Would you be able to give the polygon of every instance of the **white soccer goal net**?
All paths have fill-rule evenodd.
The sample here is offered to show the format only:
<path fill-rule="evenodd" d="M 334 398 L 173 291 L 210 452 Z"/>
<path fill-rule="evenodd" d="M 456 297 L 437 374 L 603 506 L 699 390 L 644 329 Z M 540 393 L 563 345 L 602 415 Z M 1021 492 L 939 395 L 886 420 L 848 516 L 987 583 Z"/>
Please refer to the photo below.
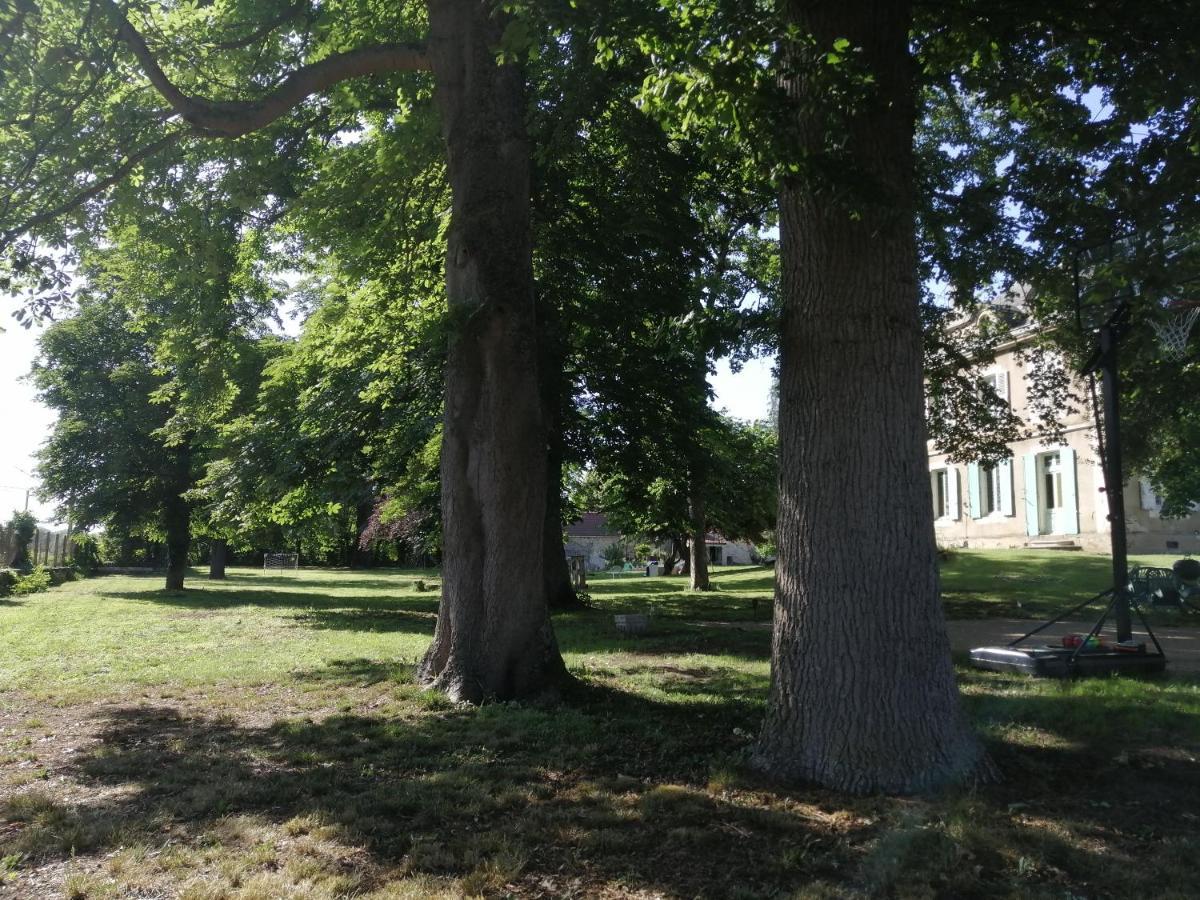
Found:
<path fill-rule="evenodd" d="M 288 553 L 281 552 L 277 553 L 266 553 L 264 556 L 264 571 L 277 570 L 297 570 L 299 557 L 297 553 Z"/>

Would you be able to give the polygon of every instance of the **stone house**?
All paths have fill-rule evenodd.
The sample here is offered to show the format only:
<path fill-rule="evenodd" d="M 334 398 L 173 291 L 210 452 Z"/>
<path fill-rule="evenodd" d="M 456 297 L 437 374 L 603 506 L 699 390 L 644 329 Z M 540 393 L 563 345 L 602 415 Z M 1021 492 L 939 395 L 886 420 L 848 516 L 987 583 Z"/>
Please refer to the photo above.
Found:
<path fill-rule="evenodd" d="M 593 512 L 585 512 L 578 521 L 567 526 L 566 530 L 567 540 L 572 549 L 572 555 L 584 555 L 586 569 L 592 572 L 601 571 L 608 566 L 602 553 L 605 549 L 615 543 L 623 547 L 627 556 L 632 556 L 634 543 L 626 539 L 609 525 L 603 513 Z"/>
<path fill-rule="evenodd" d="M 614 543 L 623 547 L 628 558 L 632 558 L 636 541 L 620 534 L 609 524 L 603 513 L 587 512 L 582 515 L 580 520 L 567 526 L 566 531 L 569 550 L 568 556 L 584 556 L 588 571 L 596 572 L 605 569 L 608 565 L 603 556 L 603 551 Z M 706 535 L 706 543 L 711 565 L 739 565 L 752 563 L 753 548 L 749 543 L 729 541 L 717 533 L 711 532 Z"/>
<path fill-rule="evenodd" d="M 996 465 L 951 463 L 928 442 L 928 463 L 937 538 L 939 545 L 984 548 L 1046 547 L 1108 551 L 1110 542 L 1105 480 L 1097 451 L 1096 428 L 1089 402 L 1078 410 L 1064 412 L 1062 442 L 1046 445 L 1038 435 L 1011 444 L 1011 456 Z M 1125 487 L 1126 526 L 1130 553 L 1200 553 L 1200 514 L 1182 519 L 1168 520 L 1159 517 L 1160 504 L 1145 480 L 1131 475 Z M 1023 421 L 1031 422 L 1028 373 L 1019 351 L 1032 343 L 1037 331 L 1018 303 L 1001 307 L 1013 325 L 991 362 L 978 367 L 979 380 L 992 388 Z M 961 328 L 978 327 L 980 317 L 995 313 L 984 310 L 956 325 Z M 1082 397 L 1089 396 L 1082 382 L 1073 392 Z"/>

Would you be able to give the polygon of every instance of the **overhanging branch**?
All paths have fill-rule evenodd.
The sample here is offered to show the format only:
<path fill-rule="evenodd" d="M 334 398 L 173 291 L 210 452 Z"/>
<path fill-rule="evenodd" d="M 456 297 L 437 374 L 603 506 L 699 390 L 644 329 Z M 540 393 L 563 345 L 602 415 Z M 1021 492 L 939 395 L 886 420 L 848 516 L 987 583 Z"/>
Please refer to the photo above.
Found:
<path fill-rule="evenodd" d="M 184 132 L 173 132 L 160 139 L 128 155 L 125 160 L 112 174 L 95 182 L 56 206 L 29 217 L 24 221 L 0 234 L 0 251 L 7 249 L 18 237 L 36 226 L 50 222 L 102 193 L 126 177 L 143 161 L 175 143 L 184 136 Z"/>
<path fill-rule="evenodd" d="M 390 72 L 428 70 L 429 62 L 423 47 L 404 44 L 382 44 L 366 46 L 332 56 L 299 68 L 286 77 L 273 91 L 254 101 L 212 101 L 188 96 L 170 81 L 142 36 L 131 24 L 115 3 L 109 2 L 110 8 L 118 27 L 118 34 L 134 54 L 147 77 L 176 113 L 200 132 L 209 136 L 238 137 L 262 128 L 280 117 L 308 97 L 347 79 Z"/>

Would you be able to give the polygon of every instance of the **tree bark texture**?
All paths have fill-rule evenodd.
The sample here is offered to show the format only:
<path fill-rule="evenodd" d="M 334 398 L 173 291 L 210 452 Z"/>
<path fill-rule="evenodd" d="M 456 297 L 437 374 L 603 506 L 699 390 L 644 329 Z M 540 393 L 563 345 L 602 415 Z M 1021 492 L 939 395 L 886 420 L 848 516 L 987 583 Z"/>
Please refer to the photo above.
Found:
<path fill-rule="evenodd" d="M 849 38 L 875 80 L 875 92 L 855 111 L 838 113 L 837 125 L 855 182 L 842 193 L 801 176 L 784 183 L 780 199 L 784 302 L 780 372 L 780 474 L 777 577 L 770 700 L 753 764 L 775 778 L 816 783 L 851 792 L 916 792 L 990 772 L 989 765 L 960 708 L 939 592 L 923 419 L 922 362 L 914 220 L 914 78 L 906 43 L 911 13 L 906 3 L 863 0 L 815 3 L 792 0 L 784 7 L 792 25 L 817 39 L 812 52 L 822 59 L 837 38 Z M 816 155 L 825 147 L 833 114 L 821 107 L 821 90 L 801 73 L 784 85 L 794 100 L 801 153 Z"/>
<path fill-rule="evenodd" d="M 547 472 L 545 438 L 538 381 L 530 218 L 530 148 L 526 130 L 523 74 L 517 65 L 497 65 L 495 51 L 506 20 L 489 3 L 476 0 L 437 0 L 429 3 L 430 55 L 447 154 L 453 213 L 448 240 L 447 282 L 451 335 L 446 366 L 444 429 L 441 468 L 444 547 L 442 595 L 434 639 L 419 669 L 420 680 L 458 700 L 508 699 L 551 691 L 566 674 L 549 619 L 543 579 Z"/>
<path fill-rule="evenodd" d="M 191 452 L 187 444 L 168 451 L 171 455 L 171 463 L 166 478 L 162 517 L 167 553 L 166 590 L 183 590 L 191 541 L 190 526 L 190 505 L 185 496 L 191 485 Z"/>
<path fill-rule="evenodd" d="M 706 539 L 706 521 L 704 499 L 699 490 L 693 490 L 689 500 L 688 508 L 691 531 L 690 562 L 690 589 L 694 591 L 706 591 L 711 589 L 708 566 L 709 560 Z"/>
<path fill-rule="evenodd" d="M 212 539 L 210 548 L 209 580 L 224 580 L 226 576 L 226 567 L 228 546 L 226 539 Z"/>

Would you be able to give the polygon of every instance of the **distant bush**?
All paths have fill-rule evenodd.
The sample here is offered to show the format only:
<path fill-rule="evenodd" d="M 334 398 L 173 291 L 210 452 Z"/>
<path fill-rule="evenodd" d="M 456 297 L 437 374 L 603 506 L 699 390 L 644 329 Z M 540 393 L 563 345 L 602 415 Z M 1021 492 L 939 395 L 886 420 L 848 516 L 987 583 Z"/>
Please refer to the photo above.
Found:
<path fill-rule="evenodd" d="M 0 561 L 0 563 L 11 565 L 11 568 L 28 571 L 31 567 L 29 548 L 37 529 L 37 519 L 30 511 L 14 512 L 8 524 L 8 528 L 12 531 L 15 550 L 11 559 Z"/>
<path fill-rule="evenodd" d="M 625 548 L 621 543 L 614 543 L 604 547 L 601 553 L 602 557 L 610 567 L 618 567 L 623 565 L 626 559 L 626 553 Z"/>
<path fill-rule="evenodd" d="M 18 596 L 28 595 L 45 590 L 51 586 L 51 575 L 44 567 L 39 565 L 27 575 L 17 577 L 12 589 L 12 594 Z"/>
<path fill-rule="evenodd" d="M 769 531 L 764 534 L 762 540 L 753 545 L 754 552 L 752 556 L 756 562 L 764 562 L 776 559 L 778 551 L 774 531 Z"/>
<path fill-rule="evenodd" d="M 76 568 L 84 575 L 90 575 L 94 573 L 101 563 L 100 548 L 100 542 L 95 536 L 81 531 L 71 536 L 71 541 L 74 546 L 73 561 Z"/>

